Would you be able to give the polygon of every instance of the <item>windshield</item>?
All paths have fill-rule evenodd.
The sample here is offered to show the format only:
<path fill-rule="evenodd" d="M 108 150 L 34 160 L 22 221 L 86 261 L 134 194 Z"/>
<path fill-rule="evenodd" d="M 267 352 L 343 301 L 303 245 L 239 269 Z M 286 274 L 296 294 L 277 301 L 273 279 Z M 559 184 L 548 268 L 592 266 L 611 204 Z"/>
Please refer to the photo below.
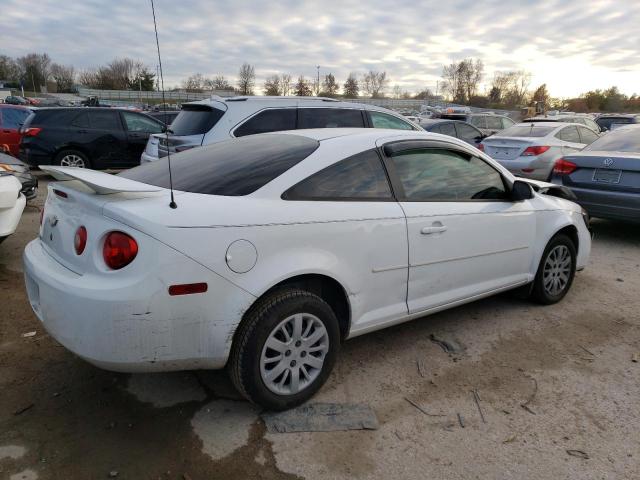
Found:
<path fill-rule="evenodd" d="M 546 126 L 533 124 L 531 125 L 518 125 L 512 126 L 502 131 L 496 136 L 503 137 L 543 137 L 548 135 L 558 128 L 557 126 Z"/>
<path fill-rule="evenodd" d="M 206 133 L 218 122 L 225 112 L 216 108 L 210 107 L 206 105 L 201 105 L 195 104 L 193 105 L 183 105 L 182 109 L 175 119 L 171 124 L 171 131 L 173 135 L 181 136 L 194 135 L 202 135 Z"/>
<path fill-rule="evenodd" d="M 604 151 L 625 152 L 640 153 L 640 127 L 630 127 L 622 130 L 614 130 L 600 138 L 586 147 L 583 151 Z"/>
<path fill-rule="evenodd" d="M 190 150 L 171 156 L 171 163 L 174 189 L 186 192 L 227 196 L 239 196 L 251 194 L 306 158 L 318 148 L 319 142 L 304 136 L 283 134 L 263 134 L 228 140 L 203 147 Z M 121 177 L 164 188 L 169 188 L 169 174 L 167 156 L 156 161 L 148 163 L 121 173 Z"/>

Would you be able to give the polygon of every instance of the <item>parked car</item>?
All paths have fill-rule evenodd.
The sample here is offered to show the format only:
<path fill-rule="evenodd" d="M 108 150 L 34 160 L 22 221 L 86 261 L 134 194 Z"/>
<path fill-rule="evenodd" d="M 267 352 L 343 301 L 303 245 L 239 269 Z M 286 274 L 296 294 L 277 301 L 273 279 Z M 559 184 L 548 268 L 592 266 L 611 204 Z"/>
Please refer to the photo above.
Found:
<path fill-rule="evenodd" d="M 5 154 L 0 153 L 0 173 L 5 174 L 10 174 L 16 177 L 21 184 L 21 192 L 27 200 L 33 200 L 37 195 L 37 191 L 38 181 L 32 174 L 28 165 L 25 164 L 16 158 Z"/>
<path fill-rule="evenodd" d="M 440 118 L 447 119 L 464 121 L 479 129 L 485 136 L 489 136 L 510 127 L 516 123 L 513 120 L 506 116 L 493 114 L 494 113 L 463 113 L 447 112 L 440 115 Z"/>
<path fill-rule="evenodd" d="M 551 176 L 555 162 L 562 157 L 571 153 L 579 151 L 599 138 L 598 133 L 583 125 L 554 122 L 552 123 L 523 123 L 517 124 L 493 136 L 486 138 L 482 143 L 485 152 L 504 166 L 515 175 L 540 180 L 548 180 Z"/>
<path fill-rule="evenodd" d="M 603 131 L 608 131 L 624 125 L 635 124 L 640 124 L 640 115 L 635 114 L 604 114 L 597 117 L 595 121 L 601 129 Z"/>
<path fill-rule="evenodd" d="M 586 114 L 566 114 L 561 112 L 555 115 L 540 116 L 528 118 L 522 121 L 525 123 L 541 123 L 546 122 L 569 123 L 576 123 L 588 127 L 594 131 L 600 133 L 602 132 L 600 125 L 590 116 Z"/>
<path fill-rule="evenodd" d="M 419 125 L 425 130 L 435 133 L 439 133 L 461 139 L 462 140 L 476 147 L 481 148 L 481 142 L 487 137 L 482 131 L 470 124 L 464 121 L 440 119 L 432 119 L 428 120 L 423 120 Z"/>
<path fill-rule="evenodd" d="M 20 192 L 21 188 L 21 184 L 17 178 L 13 175 L 0 169 L 0 244 L 9 236 L 14 233 L 17 227 L 26 203 L 26 198 Z"/>
<path fill-rule="evenodd" d="M 24 98 L 23 97 L 10 95 L 5 98 L 5 104 L 20 105 L 29 105 L 29 102 Z"/>
<path fill-rule="evenodd" d="M 243 96 L 199 101 L 183 104 L 182 109 L 171 125 L 170 135 L 154 135 L 150 137 L 140 163 L 152 161 L 167 155 L 167 152 L 176 153 L 195 147 L 214 143 L 231 138 L 263 133 L 296 129 L 366 127 L 417 130 L 422 129 L 396 112 L 376 106 L 336 101 L 335 99 L 316 97 L 295 97 Z"/>
<path fill-rule="evenodd" d="M 550 193 L 563 187 L 519 180 L 486 155 L 458 139 L 412 130 L 318 129 L 246 136 L 175 154 L 172 180 L 178 208 L 170 208 L 168 161 L 164 158 L 115 175 L 62 167 L 42 167 L 59 180 L 78 179 L 50 184 L 39 236 L 26 247 L 24 258 L 26 283 L 30 304 L 48 332 L 68 349 L 99 367 L 123 371 L 151 371 L 228 368 L 235 385 L 246 398 L 275 411 L 295 406 L 310 398 L 328 378 L 343 340 L 520 286 L 533 299 L 547 305 L 561 300 L 571 286 L 575 271 L 586 266 L 590 249 L 590 235 L 580 206 Z"/>
<path fill-rule="evenodd" d="M 144 114 L 123 109 L 92 107 L 71 107 L 67 108 L 47 108 L 37 109 L 27 118 L 23 127 L 19 155 L 22 160 L 32 166 L 57 165 L 99 169 L 112 168 L 126 168 L 139 164 L 140 155 L 144 149 L 150 134 L 162 132 L 165 128 L 163 123 Z"/>
<path fill-rule="evenodd" d="M 552 182 L 569 187 L 577 197 L 577 201 L 594 217 L 609 218 L 636 222 L 640 222 L 640 125 L 631 125 L 618 128 L 597 140 L 580 152 L 565 156 L 556 162 Z"/>
<path fill-rule="evenodd" d="M 21 106 L 10 104 L 0 104 L 0 152 L 4 151 L 9 153 L 14 156 L 18 156 L 19 151 L 20 135 L 19 130 L 32 110 Z"/>

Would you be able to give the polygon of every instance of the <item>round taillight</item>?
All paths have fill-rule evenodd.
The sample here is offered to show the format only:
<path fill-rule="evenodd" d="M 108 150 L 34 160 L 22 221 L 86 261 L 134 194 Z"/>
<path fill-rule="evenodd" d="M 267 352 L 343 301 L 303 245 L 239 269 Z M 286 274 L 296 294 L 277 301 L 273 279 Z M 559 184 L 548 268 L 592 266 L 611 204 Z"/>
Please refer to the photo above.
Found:
<path fill-rule="evenodd" d="M 138 244 L 132 237 L 125 233 L 116 231 L 109 233 L 105 239 L 103 250 L 103 257 L 107 266 L 115 270 L 120 269 L 131 263 L 135 258 L 138 252 Z"/>
<path fill-rule="evenodd" d="M 87 240 L 87 231 L 84 226 L 80 226 L 76 231 L 74 239 L 74 245 L 75 251 L 77 255 L 81 255 L 84 251 L 86 246 Z"/>

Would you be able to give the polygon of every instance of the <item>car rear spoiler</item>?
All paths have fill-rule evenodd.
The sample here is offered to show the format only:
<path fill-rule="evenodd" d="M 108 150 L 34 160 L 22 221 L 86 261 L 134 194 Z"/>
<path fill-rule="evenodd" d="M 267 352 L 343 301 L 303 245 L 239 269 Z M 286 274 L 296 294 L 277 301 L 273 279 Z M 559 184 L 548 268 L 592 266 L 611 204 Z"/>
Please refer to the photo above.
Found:
<path fill-rule="evenodd" d="M 518 178 L 518 180 L 525 182 L 531 185 L 535 191 L 539 193 L 557 197 L 572 201 L 577 201 L 577 197 L 568 187 L 547 182 L 524 178 Z"/>
<path fill-rule="evenodd" d="M 57 166 L 47 166 L 43 165 L 38 168 L 43 171 L 48 173 L 56 179 L 61 181 L 78 180 L 93 190 L 99 195 L 126 192 L 158 192 L 164 190 L 163 188 L 142 183 L 107 173 L 84 168 Z"/>

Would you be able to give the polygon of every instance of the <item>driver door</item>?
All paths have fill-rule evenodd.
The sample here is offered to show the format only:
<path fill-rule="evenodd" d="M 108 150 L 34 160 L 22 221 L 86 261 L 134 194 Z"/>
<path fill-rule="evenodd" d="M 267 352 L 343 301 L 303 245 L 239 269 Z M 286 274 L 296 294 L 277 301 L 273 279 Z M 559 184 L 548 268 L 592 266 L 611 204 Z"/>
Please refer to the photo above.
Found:
<path fill-rule="evenodd" d="M 531 280 L 530 268 L 535 230 L 535 214 L 528 201 L 514 202 L 510 200 L 509 187 L 497 170 L 481 158 L 447 142 L 398 142 L 384 146 L 386 164 L 398 198 L 407 218 L 409 253 L 409 266 L 407 304 L 410 314 L 428 310 L 527 282 Z"/>

